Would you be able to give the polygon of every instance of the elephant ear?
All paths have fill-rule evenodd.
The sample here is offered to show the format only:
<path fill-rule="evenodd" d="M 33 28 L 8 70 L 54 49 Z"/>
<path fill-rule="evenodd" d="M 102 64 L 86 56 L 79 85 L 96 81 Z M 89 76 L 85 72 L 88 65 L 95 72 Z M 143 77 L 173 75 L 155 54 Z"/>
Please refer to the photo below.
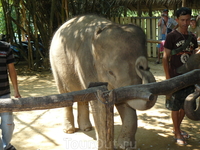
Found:
<path fill-rule="evenodd" d="M 97 25 L 96 30 L 95 34 L 97 35 L 100 34 L 103 30 L 104 29 L 100 26 L 98 26 Z"/>
<path fill-rule="evenodd" d="M 95 33 L 97 35 L 104 31 L 106 29 L 112 27 L 110 26 L 114 26 L 110 23 L 106 24 L 104 24 L 96 26 Z"/>
<path fill-rule="evenodd" d="M 183 74 L 187 72 L 191 71 L 195 69 L 200 69 L 200 54 L 195 54 L 193 55 L 189 58 L 187 62 L 178 68 L 177 69 L 176 71 L 178 72 L 176 73 Z"/>

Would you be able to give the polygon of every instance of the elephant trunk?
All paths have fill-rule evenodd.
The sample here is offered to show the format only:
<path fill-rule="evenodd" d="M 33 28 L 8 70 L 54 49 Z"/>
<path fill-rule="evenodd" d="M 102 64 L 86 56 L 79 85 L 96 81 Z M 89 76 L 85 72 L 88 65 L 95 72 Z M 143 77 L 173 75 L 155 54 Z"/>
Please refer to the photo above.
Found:
<path fill-rule="evenodd" d="M 141 56 L 136 60 L 135 64 L 136 72 L 138 76 L 142 79 L 142 84 L 150 83 L 152 82 L 156 82 L 156 81 L 153 75 L 149 70 L 150 68 L 148 67 L 148 63 L 147 59 L 143 56 Z"/>
<path fill-rule="evenodd" d="M 153 75 L 149 70 L 148 63 L 147 59 L 143 56 L 140 56 L 136 61 L 135 66 L 136 72 L 138 76 L 142 79 L 142 84 L 148 84 L 146 83 L 156 82 L 156 81 Z M 155 105 L 157 99 L 157 95 L 151 95 L 151 99 L 150 101 L 138 100 L 137 99 L 133 101 L 131 100 L 126 102 L 133 108 L 139 110 L 145 110 L 149 109 Z M 143 93 L 139 93 L 137 94 L 141 94 Z"/>
<path fill-rule="evenodd" d="M 186 115 L 189 119 L 197 121 L 200 120 L 200 101 L 199 99 L 199 104 L 197 106 L 199 108 L 194 107 L 196 106 L 196 99 L 200 96 L 200 91 L 195 91 L 195 92 L 189 95 L 186 99 L 184 103 L 184 108 Z"/>
<path fill-rule="evenodd" d="M 177 73 L 181 74 L 191 71 L 195 69 L 200 69 L 200 54 L 195 54 L 191 56 L 186 63 L 181 66 L 177 69 Z"/>

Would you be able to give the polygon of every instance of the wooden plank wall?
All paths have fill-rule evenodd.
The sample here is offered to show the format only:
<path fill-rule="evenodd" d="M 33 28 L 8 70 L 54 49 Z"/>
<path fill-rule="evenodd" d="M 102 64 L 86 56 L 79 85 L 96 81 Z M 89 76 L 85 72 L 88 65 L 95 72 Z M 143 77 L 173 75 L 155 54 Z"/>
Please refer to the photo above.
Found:
<path fill-rule="evenodd" d="M 138 25 L 145 31 L 147 38 L 147 39 L 158 40 L 158 28 L 157 24 L 159 17 L 117 17 L 109 19 L 112 20 L 114 22 L 121 24 L 127 24 L 132 23 Z M 155 43 L 147 43 L 148 55 L 148 57 L 157 57 L 157 50 L 156 48 L 157 44 Z"/>

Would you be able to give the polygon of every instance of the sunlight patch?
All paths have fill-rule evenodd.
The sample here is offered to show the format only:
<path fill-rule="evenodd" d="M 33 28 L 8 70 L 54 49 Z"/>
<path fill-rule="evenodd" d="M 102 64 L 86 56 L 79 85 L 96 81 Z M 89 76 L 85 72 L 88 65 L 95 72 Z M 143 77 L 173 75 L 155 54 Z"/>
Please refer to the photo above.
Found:
<path fill-rule="evenodd" d="M 158 135 L 164 137 L 168 137 L 168 135 L 167 134 L 159 133 L 158 134 Z"/>

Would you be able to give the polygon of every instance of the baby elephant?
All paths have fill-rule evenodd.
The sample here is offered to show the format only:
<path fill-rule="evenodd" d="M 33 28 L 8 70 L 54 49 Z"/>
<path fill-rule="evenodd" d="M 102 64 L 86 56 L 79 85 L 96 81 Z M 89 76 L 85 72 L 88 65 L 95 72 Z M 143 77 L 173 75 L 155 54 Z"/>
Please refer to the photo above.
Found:
<path fill-rule="evenodd" d="M 147 58 L 146 36 L 143 30 L 139 27 L 135 25 L 120 25 L 112 22 L 102 17 L 95 15 L 83 15 L 71 19 L 62 25 L 56 32 L 52 40 L 50 48 L 50 60 L 53 73 L 59 92 L 64 93 L 86 89 L 91 82 L 107 82 L 109 90 L 125 86 L 144 83 L 155 82 L 155 78 L 149 70 Z M 150 108 L 156 103 L 156 96 L 153 101 L 135 100 L 130 100 L 126 102 L 115 105 L 122 119 L 122 127 L 121 132 L 115 146 L 124 149 L 132 147 L 135 147 L 135 135 L 137 128 L 137 118 L 136 109 L 140 109 L 145 110 Z M 87 102 L 81 101 L 83 102 L 78 102 L 78 124 L 80 129 L 87 131 L 93 129 L 89 117 L 89 110 Z M 71 133 L 75 132 L 73 111 L 72 107 L 66 107 L 65 130 L 66 133 Z"/>

